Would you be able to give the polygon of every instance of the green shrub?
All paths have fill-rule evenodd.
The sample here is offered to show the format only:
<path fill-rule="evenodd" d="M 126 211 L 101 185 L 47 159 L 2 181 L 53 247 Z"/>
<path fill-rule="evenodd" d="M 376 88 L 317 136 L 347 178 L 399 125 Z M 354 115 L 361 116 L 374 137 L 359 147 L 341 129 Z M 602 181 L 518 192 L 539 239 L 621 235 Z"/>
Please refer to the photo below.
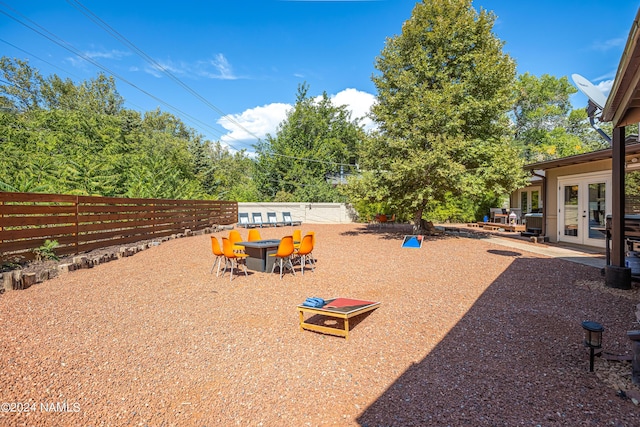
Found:
<path fill-rule="evenodd" d="M 55 254 L 54 250 L 60 245 L 56 240 L 52 240 L 46 239 L 43 245 L 33 250 L 37 261 L 48 260 L 59 260 L 59 257 Z"/>

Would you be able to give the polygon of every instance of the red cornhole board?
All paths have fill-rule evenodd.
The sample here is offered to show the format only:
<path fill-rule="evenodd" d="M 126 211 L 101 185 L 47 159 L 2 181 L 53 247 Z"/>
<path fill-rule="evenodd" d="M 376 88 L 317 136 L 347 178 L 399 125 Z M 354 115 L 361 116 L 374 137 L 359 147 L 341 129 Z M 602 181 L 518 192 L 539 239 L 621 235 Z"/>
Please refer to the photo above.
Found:
<path fill-rule="evenodd" d="M 335 335 L 342 336 L 348 339 L 349 329 L 349 319 L 353 317 L 373 310 L 380 306 L 380 302 L 362 300 L 346 298 L 333 298 L 326 300 L 324 307 L 309 307 L 302 305 L 298 305 L 297 309 L 299 313 L 300 325 L 300 330 L 310 330 Z M 312 315 L 310 316 L 318 315 L 325 316 L 330 318 L 343 319 L 344 323 L 344 329 L 332 327 L 305 322 L 305 313 Z"/>

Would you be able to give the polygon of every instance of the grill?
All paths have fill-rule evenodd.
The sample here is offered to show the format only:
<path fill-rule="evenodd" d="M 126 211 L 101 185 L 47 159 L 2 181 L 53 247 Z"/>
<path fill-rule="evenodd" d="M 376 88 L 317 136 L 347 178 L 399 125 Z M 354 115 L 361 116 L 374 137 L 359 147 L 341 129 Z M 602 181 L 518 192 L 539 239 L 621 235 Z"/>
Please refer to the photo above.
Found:
<path fill-rule="evenodd" d="M 529 213 L 524 215 L 526 232 L 537 235 L 542 234 L 543 213 Z"/>

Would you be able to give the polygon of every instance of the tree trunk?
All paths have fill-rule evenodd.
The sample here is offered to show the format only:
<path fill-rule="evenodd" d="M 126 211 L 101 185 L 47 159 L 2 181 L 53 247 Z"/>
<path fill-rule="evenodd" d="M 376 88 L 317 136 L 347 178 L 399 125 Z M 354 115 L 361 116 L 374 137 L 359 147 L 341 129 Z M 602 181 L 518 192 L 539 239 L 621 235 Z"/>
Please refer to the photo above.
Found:
<path fill-rule="evenodd" d="M 435 235 L 436 231 L 433 223 L 422 218 L 422 215 L 426 206 L 426 202 L 423 201 L 419 208 L 417 210 L 414 215 L 413 232 L 414 235 Z"/>
<path fill-rule="evenodd" d="M 426 202 L 422 201 L 421 203 L 414 214 L 413 223 L 413 232 L 415 235 L 424 234 L 422 215 L 426 205 Z"/>

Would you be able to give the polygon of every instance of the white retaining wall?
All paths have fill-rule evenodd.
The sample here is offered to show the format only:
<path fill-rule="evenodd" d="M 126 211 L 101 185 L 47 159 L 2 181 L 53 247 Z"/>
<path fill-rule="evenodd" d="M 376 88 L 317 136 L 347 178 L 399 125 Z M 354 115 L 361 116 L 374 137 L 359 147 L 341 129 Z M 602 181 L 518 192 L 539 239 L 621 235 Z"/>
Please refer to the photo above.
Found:
<path fill-rule="evenodd" d="M 253 221 L 251 217 L 252 213 L 261 213 L 263 222 L 267 223 L 267 212 L 276 212 L 278 222 L 282 220 L 282 212 L 290 212 L 293 220 L 305 223 L 351 223 L 356 221 L 356 214 L 350 205 L 339 203 L 278 203 L 274 202 L 264 203 L 260 203 L 238 202 L 238 213 L 249 213 L 249 221 Z"/>

